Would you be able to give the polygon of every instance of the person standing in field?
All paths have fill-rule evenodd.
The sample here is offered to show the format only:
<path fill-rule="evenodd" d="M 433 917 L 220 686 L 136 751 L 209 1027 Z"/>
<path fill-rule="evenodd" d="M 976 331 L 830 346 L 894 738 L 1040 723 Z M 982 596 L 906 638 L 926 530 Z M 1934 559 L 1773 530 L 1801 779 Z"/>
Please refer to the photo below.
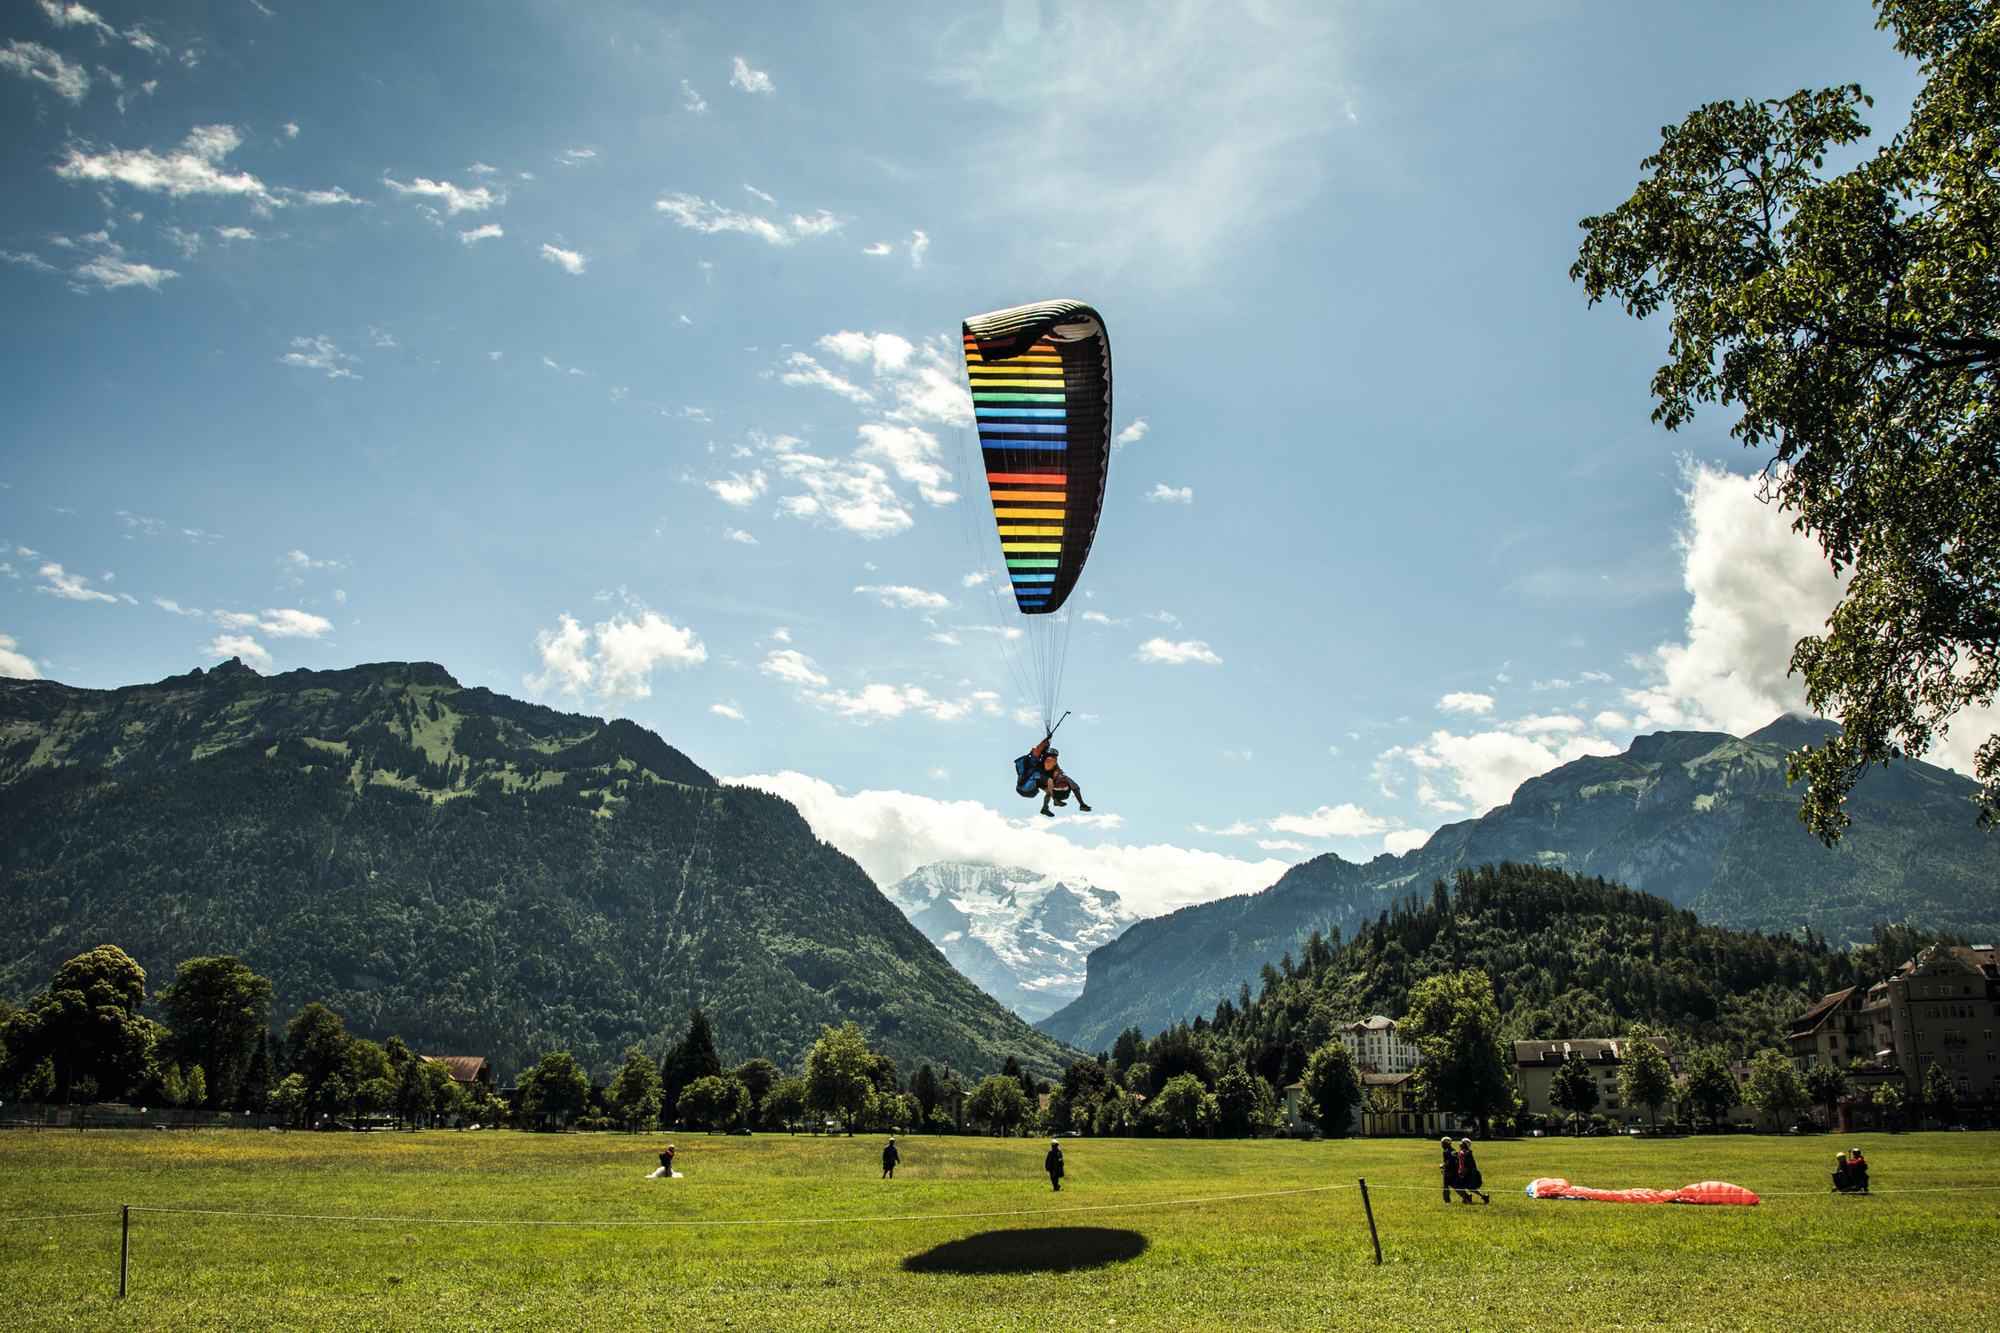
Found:
<path fill-rule="evenodd" d="M 1449 1137 L 1441 1139 L 1442 1157 L 1439 1169 L 1442 1177 L 1441 1200 L 1448 1204 L 1451 1200 L 1451 1191 L 1458 1182 L 1458 1158 L 1453 1144 Z M 1470 1203 L 1469 1196 L 1465 1196 L 1465 1202 Z"/>
<path fill-rule="evenodd" d="M 1457 1155 L 1458 1188 L 1465 1203 L 1470 1204 L 1470 1197 L 1464 1192 L 1468 1189 L 1479 1194 L 1483 1203 L 1490 1205 L 1490 1194 L 1482 1190 L 1483 1176 L 1477 1165 L 1470 1138 L 1461 1138 Z"/>
<path fill-rule="evenodd" d="M 1045 1168 L 1050 1178 L 1053 1190 L 1060 1192 L 1062 1179 L 1065 1173 L 1064 1158 L 1058 1139 L 1051 1138 L 1048 1154 L 1045 1158 Z"/>
<path fill-rule="evenodd" d="M 900 1160 L 900 1154 L 893 1137 L 890 1137 L 882 1152 L 882 1165 L 883 1169 L 882 1178 L 887 1179 L 893 1178 L 895 1169 Z"/>

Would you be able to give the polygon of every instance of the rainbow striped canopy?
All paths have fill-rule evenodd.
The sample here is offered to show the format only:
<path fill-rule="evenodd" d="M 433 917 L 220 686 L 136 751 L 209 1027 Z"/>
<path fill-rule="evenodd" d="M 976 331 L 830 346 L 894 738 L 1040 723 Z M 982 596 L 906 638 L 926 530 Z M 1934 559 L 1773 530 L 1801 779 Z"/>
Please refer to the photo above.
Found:
<path fill-rule="evenodd" d="M 1019 610 L 1029 615 L 1053 613 L 1067 601 L 1088 556 L 1100 517 L 1108 469 L 1112 409 L 1110 352 L 1103 320 L 1092 307 L 1074 300 L 1056 300 L 976 316 L 963 322 L 964 348 L 988 484 L 1003 553 Z"/>

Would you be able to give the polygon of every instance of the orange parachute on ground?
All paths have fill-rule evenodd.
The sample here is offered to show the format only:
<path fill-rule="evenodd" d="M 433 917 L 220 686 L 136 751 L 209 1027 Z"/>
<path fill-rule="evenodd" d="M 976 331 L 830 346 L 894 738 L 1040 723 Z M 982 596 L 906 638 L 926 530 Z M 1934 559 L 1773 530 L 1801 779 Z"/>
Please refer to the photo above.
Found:
<path fill-rule="evenodd" d="M 1704 1181 L 1669 1191 L 1641 1188 L 1606 1190 L 1577 1186 L 1562 1178 L 1539 1178 L 1527 1184 L 1525 1191 L 1531 1198 L 1610 1202 L 1669 1203 L 1754 1206 L 1761 1202 L 1758 1195 L 1742 1186 L 1720 1181 Z"/>

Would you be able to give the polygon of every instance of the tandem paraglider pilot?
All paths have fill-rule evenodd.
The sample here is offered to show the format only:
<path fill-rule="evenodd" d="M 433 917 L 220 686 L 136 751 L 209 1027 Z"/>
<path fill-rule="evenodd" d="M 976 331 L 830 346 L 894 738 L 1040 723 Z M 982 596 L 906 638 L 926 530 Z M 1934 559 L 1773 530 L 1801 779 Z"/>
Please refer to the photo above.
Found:
<path fill-rule="evenodd" d="M 1042 797 L 1041 815 L 1055 817 L 1050 805 L 1051 799 L 1056 806 L 1064 806 L 1071 794 L 1075 794 L 1078 810 L 1088 814 L 1092 809 L 1085 801 L 1080 788 L 1058 765 L 1058 750 L 1052 746 L 1052 730 L 1027 755 L 1016 761 L 1018 794 L 1030 798 L 1038 794 Z"/>

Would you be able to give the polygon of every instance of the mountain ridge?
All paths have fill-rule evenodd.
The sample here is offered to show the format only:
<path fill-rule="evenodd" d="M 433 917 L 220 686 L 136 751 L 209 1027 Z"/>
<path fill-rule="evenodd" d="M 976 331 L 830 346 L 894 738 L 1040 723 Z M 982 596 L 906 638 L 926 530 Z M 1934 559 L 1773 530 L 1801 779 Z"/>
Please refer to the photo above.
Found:
<path fill-rule="evenodd" d="M 1522 783 L 1508 803 L 1473 819 L 1442 826 L 1421 848 L 1356 864 L 1329 854 L 1298 864 L 1266 890 L 1180 909 L 1139 923 L 1091 954 L 1082 996 L 1037 1026 L 1079 1046 L 1098 1049 L 1134 1023 L 1151 1032 L 1204 1012 L 1287 951 L 1297 953 L 1313 930 L 1347 935 L 1397 901 L 1464 866 L 1513 862 L 1599 876 L 1692 910 L 1702 922 L 1743 930 L 1792 931 L 1808 923 L 1838 944 L 1864 942 L 1877 919 L 1978 936 L 2000 933 L 2000 843 L 1975 827 L 1971 780 L 1917 760 L 1866 775 L 1848 802 L 1855 821 L 1838 849 L 1826 850 L 1796 821 L 1797 795 L 1785 786 L 1787 751 L 1825 736 L 1833 723 L 1783 717 L 1745 738 L 1717 732 L 1659 732 L 1636 738 L 1623 755 L 1580 758 Z"/>

